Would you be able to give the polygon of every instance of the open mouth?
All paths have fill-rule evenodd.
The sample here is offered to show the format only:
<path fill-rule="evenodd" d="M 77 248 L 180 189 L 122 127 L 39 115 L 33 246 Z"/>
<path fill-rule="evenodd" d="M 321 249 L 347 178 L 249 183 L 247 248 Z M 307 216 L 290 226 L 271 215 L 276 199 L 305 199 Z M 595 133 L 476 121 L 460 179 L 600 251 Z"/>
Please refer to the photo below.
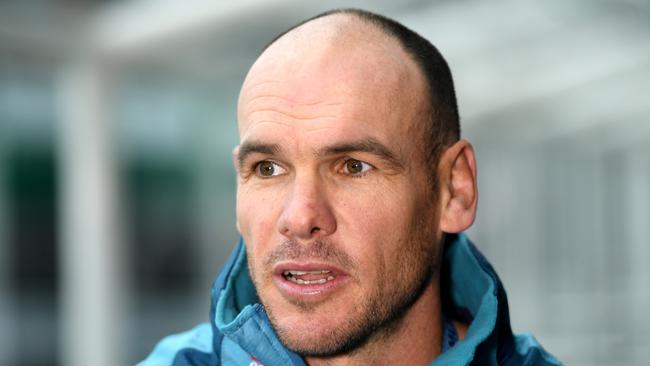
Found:
<path fill-rule="evenodd" d="M 285 279 L 290 282 L 302 285 L 313 285 L 324 284 L 335 279 L 337 277 L 329 270 L 312 270 L 308 271 L 296 270 L 285 270 L 282 274 Z"/>
<path fill-rule="evenodd" d="M 304 302 L 316 303 L 330 299 L 336 291 L 340 291 L 350 280 L 350 276 L 344 271 L 334 265 L 327 263 L 311 261 L 286 261 L 275 265 L 274 272 L 274 282 L 280 292 L 286 299 Z"/>

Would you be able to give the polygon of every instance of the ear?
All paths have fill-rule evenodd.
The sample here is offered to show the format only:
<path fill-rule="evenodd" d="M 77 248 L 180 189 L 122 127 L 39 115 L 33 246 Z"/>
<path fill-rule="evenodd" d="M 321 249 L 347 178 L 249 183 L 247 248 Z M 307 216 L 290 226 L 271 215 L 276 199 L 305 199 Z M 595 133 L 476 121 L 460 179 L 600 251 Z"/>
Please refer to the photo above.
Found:
<path fill-rule="evenodd" d="M 441 216 L 440 221 L 440 228 L 443 232 L 452 233 L 457 233 L 465 230 L 471 226 L 475 218 L 478 198 L 477 183 L 477 173 L 476 162 L 473 148 L 470 142 L 466 140 L 460 140 L 446 150 L 440 158 L 439 166 Z"/>

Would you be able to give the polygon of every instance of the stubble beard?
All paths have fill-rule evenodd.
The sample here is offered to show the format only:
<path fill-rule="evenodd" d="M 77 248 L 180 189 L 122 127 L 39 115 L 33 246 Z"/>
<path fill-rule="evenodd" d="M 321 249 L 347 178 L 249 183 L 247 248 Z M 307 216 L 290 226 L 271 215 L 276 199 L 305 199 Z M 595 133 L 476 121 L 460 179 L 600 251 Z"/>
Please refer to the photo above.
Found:
<path fill-rule="evenodd" d="M 415 304 L 437 275 L 438 271 L 436 243 L 432 242 L 434 237 L 421 232 L 409 243 L 405 243 L 400 265 L 394 267 L 398 273 L 387 274 L 385 270 L 380 270 L 376 285 L 369 295 L 364 296 L 345 321 L 332 327 L 330 333 L 322 336 L 315 342 L 304 334 L 298 334 L 293 330 L 283 326 L 281 321 L 275 316 L 273 307 L 260 295 L 272 325 L 282 343 L 289 349 L 303 356 L 322 358 L 353 353 L 369 343 L 382 340 L 395 333 L 410 308 Z M 326 242 L 318 241 L 309 249 L 314 257 L 330 260 L 334 259 L 336 263 L 345 262 L 349 265 L 353 265 L 345 253 L 340 252 Z M 303 302 L 291 302 L 305 317 L 316 312 L 321 304 L 311 304 Z M 284 247 L 293 247 L 290 242 Z M 382 262 L 379 267 L 387 268 Z M 267 262 L 274 261 L 270 257 Z M 258 282 L 255 287 L 260 288 Z"/>

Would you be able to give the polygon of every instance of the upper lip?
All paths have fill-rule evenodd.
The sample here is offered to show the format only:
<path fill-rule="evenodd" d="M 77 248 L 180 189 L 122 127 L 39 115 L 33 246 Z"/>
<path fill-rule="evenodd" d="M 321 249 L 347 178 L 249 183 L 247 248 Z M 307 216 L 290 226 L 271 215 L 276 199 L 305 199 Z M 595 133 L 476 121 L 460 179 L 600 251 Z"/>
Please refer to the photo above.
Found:
<path fill-rule="evenodd" d="M 325 270 L 336 276 L 345 275 L 346 273 L 336 265 L 329 263 L 314 261 L 299 261 L 293 260 L 291 261 L 284 261 L 276 263 L 273 267 L 273 273 L 276 275 L 283 275 L 284 272 L 292 270 L 299 271 L 320 271 Z"/>

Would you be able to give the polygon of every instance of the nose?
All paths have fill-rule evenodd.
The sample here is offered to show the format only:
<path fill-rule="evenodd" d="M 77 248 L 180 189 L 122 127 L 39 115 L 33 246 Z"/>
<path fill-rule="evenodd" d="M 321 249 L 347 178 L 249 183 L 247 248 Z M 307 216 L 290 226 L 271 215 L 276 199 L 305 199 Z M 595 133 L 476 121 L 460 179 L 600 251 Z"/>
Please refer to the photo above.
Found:
<path fill-rule="evenodd" d="M 296 177 L 290 193 L 285 201 L 285 205 L 278 221 L 278 229 L 281 234 L 291 239 L 309 240 L 330 235 L 336 231 L 336 220 L 330 206 L 330 202 L 327 198 L 325 190 L 321 188 L 321 183 L 317 177 Z"/>

